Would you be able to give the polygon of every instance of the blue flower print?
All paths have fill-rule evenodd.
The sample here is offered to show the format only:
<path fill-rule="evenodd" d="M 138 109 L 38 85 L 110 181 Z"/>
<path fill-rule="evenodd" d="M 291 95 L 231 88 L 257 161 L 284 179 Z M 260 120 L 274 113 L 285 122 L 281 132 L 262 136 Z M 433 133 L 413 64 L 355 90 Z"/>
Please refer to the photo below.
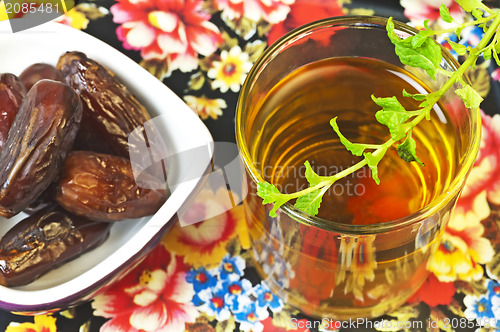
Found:
<path fill-rule="evenodd" d="M 238 256 L 231 257 L 228 253 L 223 259 L 220 265 L 220 272 L 219 276 L 220 280 L 238 280 L 244 274 L 245 264 L 245 260 Z"/>
<path fill-rule="evenodd" d="M 218 321 L 222 321 L 226 320 L 231 316 L 231 312 L 229 307 L 226 301 L 225 296 L 227 293 L 226 289 L 218 285 L 216 287 L 210 290 L 205 290 L 199 294 L 199 299 L 203 304 L 197 307 L 201 312 L 205 312 L 209 316 L 215 316 Z"/>
<path fill-rule="evenodd" d="M 282 300 L 272 292 L 266 283 L 262 280 L 261 284 L 257 285 L 254 289 L 255 296 L 257 297 L 257 303 L 259 307 L 266 308 L 270 308 L 272 312 L 279 312 L 283 308 L 284 304 Z"/>
<path fill-rule="evenodd" d="M 255 332 L 262 332 L 264 327 L 261 321 L 269 317 L 269 311 L 256 305 L 256 303 L 252 302 L 241 311 L 235 314 L 235 321 L 240 323 L 240 330 L 246 332 L 250 331 Z"/>
<path fill-rule="evenodd" d="M 191 302 L 196 306 L 200 306 L 207 302 L 202 298 L 204 297 L 199 295 L 203 293 L 196 293 L 193 297 Z"/>
<path fill-rule="evenodd" d="M 487 289 L 487 294 L 491 301 L 495 296 L 496 297 L 500 298 L 500 283 L 497 282 L 493 280 L 489 279 L 486 283 Z"/>
<path fill-rule="evenodd" d="M 485 295 L 478 296 L 470 295 L 466 295 L 463 301 L 467 308 L 464 312 L 465 317 L 470 320 L 475 319 L 479 325 L 490 324 L 495 318 L 492 303 L 489 298 Z"/>
<path fill-rule="evenodd" d="M 194 289 L 195 293 L 197 293 L 215 286 L 217 283 L 216 277 L 204 268 L 200 268 L 198 269 L 193 269 L 187 273 L 186 277 L 186 281 L 192 284 Z"/>
<path fill-rule="evenodd" d="M 226 290 L 226 301 L 234 313 L 241 311 L 244 307 L 249 305 L 252 301 L 249 296 L 253 287 L 250 281 L 246 279 L 242 279 L 238 280 L 232 281 L 229 280 L 224 282 L 223 286 Z"/>

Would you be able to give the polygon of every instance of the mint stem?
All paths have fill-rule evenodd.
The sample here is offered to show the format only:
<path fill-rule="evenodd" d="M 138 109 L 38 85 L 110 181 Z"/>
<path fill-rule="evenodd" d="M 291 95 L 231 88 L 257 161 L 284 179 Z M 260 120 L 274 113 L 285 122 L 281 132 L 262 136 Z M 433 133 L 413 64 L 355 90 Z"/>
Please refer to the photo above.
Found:
<path fill-rule="evenodd" d="M 392 136 L 384 143 L 380 145 L 372 144 L 353 144 L 340 134 L 336 125 L 334 129 L 342 140 L 346 141 L 343 145 L 350 144 L 349 145 L 373 150 L 373 153 L 365 152 L 363 159 L 350 167 L 330 176 L 320 176 L 316 175 L 315 179 L 319 179 L 319 182 L 310 183 L 310 187 L 294 193 L 288 194 L 279 193 L 279 199 L 274 196 L 274 199 L 267 200 L 267 202 L 275 201 L 275 209 L 291 199 L 299 198 L 319 190 L 319 194 L 313 195 L 320 198 L 336 181 L 349 175 L 368 165 L 372 170 L 374 179 L 378 184 L 377 168 L 377 164 L 391 146 L 402 139 L 400 132 L 404 132 L 404 140 L 411 139 L 411 134 L 414 127 L 425 118 L 428 118 L 431 111 L 435 105 L 444 95 L 444 94 L 458 82 L 464 89 L 467 84 L 464 78 L 464 75 L 467 69 L 474 66 L 478 58 L 486 48 L 492 48 L 492 51 L 496 53 L 494 47 L 498 37 L 497 31 L 500 25 L 500 15 L 498 11 L 486 10 L 483 3 L 481 8 L 492 15 L 472 22 L 463 23 L 460 28 L 475 24 L 482 24 L 493 20 L 490 26 L 487 28 L 483 37 L 475 48 L 469 50 L 469 56 L 454 72 L 446 73 L 449 78 L 437 91 L 427 94 L 426 97 L 427 105 L 415 111 L 407 111 L 410 116 L 414 117 L 410 122 L 400 123 L 400 131 L 395 134 L 391 133 Z M 363 151 L 358 149 L 359 153 L 355 153 L 349 148 L 353 154 L 360 155 Z M 391 23 L 391 19 L 389 19 L 388 26 L 388 30 Z M 415 154 L 413 160 L 419 161 Z M 454 30 L 442 30 L 446 32 L 456 31 Z M 396 38 L 390 36 L 394 43 Z M 267 197 L 261 196 L 265 201 Z M 335 124 L 335 119 L 331 120 Z M 489 43 L 493 40 L 493 44 Z"/>

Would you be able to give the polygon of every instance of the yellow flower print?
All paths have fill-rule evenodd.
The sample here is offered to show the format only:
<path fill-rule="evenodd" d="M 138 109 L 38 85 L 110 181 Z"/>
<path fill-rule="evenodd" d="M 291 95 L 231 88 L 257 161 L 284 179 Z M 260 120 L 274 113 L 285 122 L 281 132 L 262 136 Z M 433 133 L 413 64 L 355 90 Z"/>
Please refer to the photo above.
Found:
<path fill-rule="evenodd" d="M 62 23 L 70 26 L 77 29 L 81 30 L 86 29 L 90 21 L 98 19 L 104 17 L 109 14 L 109 11 L 105 8 L 101 6 L 97 6 L 93 3 L 80 3 L 75 6 L 74 1 L 70 0 L 65 1 L 66 6 L 69 10 L 63 15 L 55 19 L 56 22 Z"/>
<path fill-rule="evenodd" d="M 187 218 L 191 217 L 202 221 L 186 226 L 182 226 L 182 221 L 175 224 L 172 228 L 163 238 L 162 243 L 171 251 L 181 256 L 184 256 L 184 261 L 196 268 L 203 267 L 209 268 L 215 266 L 221 262 L 223 257 L 227 254 L 227 244 L 234 239 L 238 238 L 242 248 L 247 249 L 250 247 L 245 217 L 242 205 L 236 206 L 219 206 L 227 203 L 228 194 L 234 195 L 225 188 L 221 188 L 214 193 L 211 189 L 204 189 L 199 193 L 194 201 L 185 215 Z M 208 214 L 215 209 L 219 211 L 226 211 L 210 218 L 206 219 L 202 215 Z M 240 201 L 236 199 L 232 201 Z"/>
<path fill-rule="evenodd" d="M 489 240 L 483 237 L 484 227 L 480 224 L 459 231 L 449 227 L 445 231 L 441 242 L 438 248 L 431 256 L 427 264 L 427 269 L 434 273 L 440 282 L 451 282 L 457 280 L 471 281 L 480 279 L 483 275 L 483 267 L 479 264 L 487 264 L 493 257 L 494 251 Z"/>
<path fill-rule="evenodd" d="M 482 191 L 474 197 L 470 197 L 470 206 L 466 207 L 460 204 L 457 205 L 451 217 L 449 222 L 448 227 L 456 230 L 461 231 L 469 227 L 472 227 L 480 224 L 482 219 L 483 220 L 488 217 L 490 213 L 490 210 L 487 199 L 487 191 Z"/>
<path fill-rule="evenodd" d="M 38 315 L 34 317 L 34 323 L 26 322 L 28 323 L 12 323 L 7 327 L 6 332 L 56 332 L 57 328 L 56 327 L 56 318 L 48 315 Z"/>
<path fill-rule="evenodd" d="M 197 97 L 189 95 L 185 95 L 184 99 L 188 106 L 192 108 L 200 117 L 200 118 L 204 120 L 209 118 L 216 119 L 223 114 L 222 109 L 227 107 L 226 101 L 223 99 L 210 99 L 205 96 Z"/>
<path fill-rule="evenodd" d="M 234 92 L 238 92 L 245 79 L 247 74 L 253 65 L 249 60 L 249 55 L 243 52 L 239 46 L 234 46 L 229 52 L 225 50 L 221 52 L 220 61 L 213 61 L 213 67 L 207 71 L 208 77 L 214 79 L 212 82 L 212 88 L 217 89 L 219 88 L 221 92 L 225 93 L 230 89 Z"/>
<path fill-rule="evenodd" d="M 73 27 L 79 30 L 86 29 L 88 25 L 89 21 L 85 14 L 79 11 L 75 8 L 73 8 L 55 20 L 59 22 Z"/>

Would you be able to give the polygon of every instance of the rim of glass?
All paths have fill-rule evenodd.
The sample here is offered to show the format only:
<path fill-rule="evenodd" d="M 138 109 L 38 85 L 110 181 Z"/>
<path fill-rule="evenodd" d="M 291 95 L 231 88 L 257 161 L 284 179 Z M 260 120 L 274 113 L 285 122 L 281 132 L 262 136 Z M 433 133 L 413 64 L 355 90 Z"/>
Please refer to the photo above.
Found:
<path fill-rule="evenodd" d="M 280 210 L 288 214 L 296 221 L 332 232 L 339 232 L 356 235 L 363 234 L 377 234 L 402 228 L 419 222 L 431 216 L 450 201 L 459 192 L 466 177 L 474 163 L 480 147 L 481 125 L 481 118 L 479 109 L 475 110 L 469 110 L 471 118 L 475 125 L 471 129 L 471 143 L 465 153 L 465 159 L 451 183 L 438 197 L 421 209 L 405 217 L 386 222 L 370 225 L 360 225 L 344 224 L 310 215 L 294 207 L 292 203 L 288 202 L 281 206 Z M 242 125 L 243 119 L 242 105 L 245 101 L 253 81 L 260 72 L 262 67 L 284 46 L 299 36 L 304 36 L 313 30 L 333 26 L 342 26 L 357 28 L 356 23 L 371 24 L 375 26 L 386 26 L 388 18 L 377 16 L 341 16 L 323 19 L 306 24 L 288 32 L 267 48 L 254 64 L 246 78 L 241 90 L 238 100 L 235 117 L 236 139 L 246 170 L 256 183 L 264 180 L 255 167 L 248 150 Z M 419 33 L 417 29 L 393 19 L 395 30 L 413 35 Z M 455 70 L 460 66 L 459 62 L 440 44 L 444 60 Z M 363 28 L 368 27 L 363 24 Z"/>

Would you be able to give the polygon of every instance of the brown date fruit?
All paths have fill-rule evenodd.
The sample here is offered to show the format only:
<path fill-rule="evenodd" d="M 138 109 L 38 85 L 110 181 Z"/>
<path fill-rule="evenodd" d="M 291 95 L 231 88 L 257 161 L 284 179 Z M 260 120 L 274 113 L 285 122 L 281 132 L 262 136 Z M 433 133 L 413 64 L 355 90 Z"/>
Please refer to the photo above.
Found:
<path fill-rule="evenodd" d="M 16 75 L 9 73 L 0 74 L 0 151 L 7 139 L 10 128 L 27 91 L 23 83 Z"/>
<path fill-rule="evenodd" d="M 52 182 L 47 189 L 43 192 L 22 211 L 23 212 L 29 215 L 32 215 L 42 209 L 46 208 L 47 206 L 57 204 L 54 198 L 56 186 L 56 182 Z"/>
<path fill-rule="evenodd" d="M 73 214 L 84 215 L 88 218 L 101 221 L 116 221 L 128 218 L 137 218 L 154 214 L 165 201 L 167 197 L 166 185 L 160 189 L 161 183 L 145 188 L 138 186 L 135 180 L 130 161 L 122 157 L 97 153 L 89 151 L 72 151 L 68 156 L 63 166 L 56 190 L 56 201 L 64 208 Z M 150 176 L 150 181 L 158 182 L 157 178 Z"/>
<path fill-rule="evenodd" d="M 28 92 L 34 84 L 40 80 L 45 79 L 49 79 L 58 81 L 62 81 L 61 75 L 53 65 L 45 63 L 36 63 L 29 66 L 25 69 L 23 71 L 19 76 L 25 87 Z"/>
<path fill-rule="evenodd" d="M 73 150 L 88 150 L 100 153 L 111 154 L 115 154 L 109 143 L 104 139 L 96 128 L 84 117 L 82 117 L 82 121 L 80 125 L 80 128 L 76 136 Z"/>
<path fill-rule="evenodd" d="M 8 218 L 20 212 L 41 195 L 58 175 L 62 164 L 72 146 L 81 119 L 82 111 L 81 101 L 75 91 L 63 83 L 50 80 L 41 80 L 34 85 L 27 94 L 12 125 L 6 142 L 0 154 L 0 214 Z"/>
<path fill-rule="evenodd" d="M 107 238 L 112 224 L 92 221 L 84 217 L 72 215 L 58 206 L 50 206 L 22 220 L 10 229 L 0 240 L 0 284 L 11 287 L 25 285 L 35 280 L 50 270 L 102 244 Z"/>
<path fill-rule="evenodd" d="M 137 128 L 142 128 L 144 123 L 151 119 L 145 107 L 139 102 L 119 79 L 109 70 L 94 60 L 89 58 L 83 53 L 75 51 L 61 55 L 56 66 L 65 82 L 78 92 L 83 102 L 84 109 L 82 123 L 96 131 L 95 136 L 99 135 L 98 139 L 102 138 L 111 148 L 115 154 L 126 158 L 130 158 L 129 149 L 134 149 L 134 146 L 129 146 L 129 135 L 132 133 L 141 135 L 140 139 L 144 142 L 145 136 L 144 132 L 133 131 Z"/>
<path fill-rule="evenodd" d="M 154 126 L 146 109 L 117 77 L 109 70 L 96 61 L 87 57 L 84 53 L 73 51 L 61 55 L 56 66 L 64 81 L 74 89 L 81 96 L 83 107 L 82 123 L 76 139 L 75 150 L 89 150 L 101 153 L 118 155 L 130 159 L 143 170 L 165 182 L 168 166 L 165 158 L 152 158 L 149 147 L 154 146 L 156 150 L 155 155 L 167 156 L 167 147 L 159 132 Z"/>

